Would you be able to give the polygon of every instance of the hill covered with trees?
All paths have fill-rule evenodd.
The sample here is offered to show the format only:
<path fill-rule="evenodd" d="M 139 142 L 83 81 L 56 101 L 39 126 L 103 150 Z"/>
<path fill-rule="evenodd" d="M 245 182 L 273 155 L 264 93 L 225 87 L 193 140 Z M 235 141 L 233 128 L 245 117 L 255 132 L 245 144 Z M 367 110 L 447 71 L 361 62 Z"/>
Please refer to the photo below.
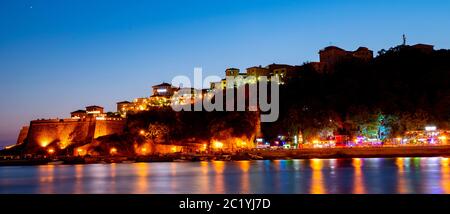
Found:
<path fill-rule="evenodd" d="M 266 137 L 272 138 L 280 134 L 291 136 L 296 133 L 302 133 L 304 139 L 310 139 L 319 135 L 325 137 L 333 133 L 344 134 L 352 136 L 364 136 L 382 139 L 397 136 L 407 130 L 421 130 L 427 125 L 432 124 L 447 130 L 450 126 L 450 50 L 439 50 L 428 53 L 408 46 L 399 46 L 386 51 L 379 51 L 379 56 L 369 62 L 350 60 L 340 63 L 336 68 L 334 72 L 322 74 L 315 72 L 313 68 L 305 65 L 306 69 L 302 72 L 301 77 L 292 79 L 280 89 L 281 103 L 280 117 L 278 121 L 272 124 L 263 124 L 263 131 Z"/>

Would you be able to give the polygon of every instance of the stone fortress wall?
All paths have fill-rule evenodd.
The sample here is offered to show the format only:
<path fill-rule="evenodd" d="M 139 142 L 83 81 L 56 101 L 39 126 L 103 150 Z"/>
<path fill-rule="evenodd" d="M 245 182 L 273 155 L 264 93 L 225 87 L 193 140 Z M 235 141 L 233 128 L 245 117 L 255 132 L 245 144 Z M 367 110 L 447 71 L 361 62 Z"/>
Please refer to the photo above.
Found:
<path fill-rule="evenodd" d="M 126 122 L 125 120 L 80 120 L 66 119 L 62 120 L 36 120 L 31 122 L 29 128 L 22 128 L 21 132 L 19 135 L 18 143 L 20 144 L 26 141 L 28 149 L 39 147 L 43 148 L 50 145 L 53 146 L 57 145 L 59 148 L 63 149 L 72 144 L 85 144 L 90 143 L 96 138 L 108 135 L 124 133 L 123 132 Z"/>

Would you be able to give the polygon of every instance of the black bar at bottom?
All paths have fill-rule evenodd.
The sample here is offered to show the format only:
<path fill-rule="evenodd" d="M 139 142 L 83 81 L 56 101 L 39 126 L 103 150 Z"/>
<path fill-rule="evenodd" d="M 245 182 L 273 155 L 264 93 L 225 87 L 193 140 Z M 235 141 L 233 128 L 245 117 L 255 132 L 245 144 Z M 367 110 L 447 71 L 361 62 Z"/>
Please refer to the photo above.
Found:
<path fill-rule="evenodd" d="M 120 212 L 127 214 L 140 211 L 163 211 L 169 213 L 175 212 L 211 213 L 249 212 L 256 213 L 268 211 L 272 213 L 274 212 L 293 211 L 300 212 L 311 209 L 315 212 L 330 212 L 343 211 L 351 213 L 358 212 L 369 212 L 403 211 L 407 210 L 438 211 L 450 210 L 450 195 L 444 195 L 0 195 L 0 211 L 4 209 L 22 211 L 53 213 L 60 213 L 64 211 L 83 213 L 94 210 L 98 210 L 104 213 L 111 211 L 115 213 Z"/>

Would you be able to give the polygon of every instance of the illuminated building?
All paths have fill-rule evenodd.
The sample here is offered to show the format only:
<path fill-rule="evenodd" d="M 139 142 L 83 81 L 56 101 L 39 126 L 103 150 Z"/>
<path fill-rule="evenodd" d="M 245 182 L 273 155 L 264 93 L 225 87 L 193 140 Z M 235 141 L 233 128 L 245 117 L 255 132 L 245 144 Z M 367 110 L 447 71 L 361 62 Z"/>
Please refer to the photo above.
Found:
<path fill-rule="evenodd" d="M 225 72 L 226 76 L 227 77 L 218 82 L 210 82 L 210 90 L 223 90 L 229 87 L 239 88 L 240 87 L 247 84 L 256 84 L 258 80 L 262 77 L 267 77 L 267 80 L 270 81 L 270 77 L 277 76 L 280 82 L 278 83 L 283 84 L 285 80 L 294 77 L 298 77 L 302 66 L 295 66 L 283 64 L 274 64 L 267 65 L 266 67 L 258 66 L 251 67 L 246 69 L 246 73 L 240 73 L 240 70 L 236 68 L 228 68 Z M 227 84 L 227 78 L 233 78 L 235 82 L 231 85 Z"/>
<path fill-rule="evenodd" d="M 151 96 L 156 96 L 171 97 L 177 89 L 177 88 L 172 87 L 172 85 L 167 83 L 163 83 L 158 85 L 152 86 L 153 95 Z"/>
<path fill-rule="evenodd" d="M 277 76 L 280 81 L 281 84 L 285 84 L 283 83 L 288 79 L 298 77 L 300 76 L 300 72 L 303 68 L 303 66 L 295 66 L 283 64 L 277 64 L 273 63 L 275 64 L 271 64 L 266 67 L 270 72 L 270 76 Z"/>
<path fill-rule="evenodd" d="M 118 102 L 117 105 L 117 111 L 120 115 L 125 116 L 126 116 L 126 113 L 131 106 L 132 108 L 132 103 L 128 101 L 121 101 L 123 102 Z"/>
<path fill-rule="evenodd" d="M 226 79 L 223 79 L 219 82 L 211 82 L 210 88 L 211 90 L 220 89 L 226 89 Z"/>
<path fill-rule="evenodd" d="M 98 106 L 87 106 L 86 111 L 82 110 L 76 111 L 71 113 L 71 118 L 61 119 L 43 119 L 31 121 L 29 126 L 23 128 L 18 138 L 18 145 L 26 141 L 30 147 L 42 149 L 46 148 L 47 152 L 52 153 L 66 148 L 69 146 L 79 142 L 85 142 L 89 143 L 100 137 L 109 135 L 122 133 L 125 125 L 125 120 L 117 116 L 105 113 L 102 107 Z M 50 151 L 51 148 L 54 152 Z"/>
<path fill-rule="evenodd" d="M 253 76 L 257 77 L 262 76 L 270 76 L 270 70 L 267 68 L 260 66 L 255 66 L 253 67 L 247 68 L 247 75 L 249 76 Z"/>
<path fill-rule="evenodd" d="M 93 119 L 100 120 L 104 120 L 107 118 L 107 114 L 105 113 L 104 112 L 104 108 L 99 106 L 88 106 L 87 105 L 86 110 L 78 110 L 70 113 L 71 115 L 71 119 L 80 120 L 88 120 Z"/>
<path fill-rule="evenodd" d="M 163 83 L 158 85 L 152 86 L 152 89 L 153 93 L 149 100 L 149 104 L 152 106 L 160 107 L 165 106 L 169 106 L 171 103 L 171 99 L 174 94 L 178 89 L 167 83 Z"/>
<path fill-rule="evenodd" d="M 426 126 L 423 130 L 411 131 L 407 131 L 403 137 L 398 139 L 400 139 L 400 144 L 410 144 L 412 145 L 417 144 L 421 145 L 426 144 L 434 145 L 443 144 L 447 144 L 447 138 L 450 134 L 450 130 L 440 130 L 435 126 Z M 395 139 L 392 141 L 395 142 Z"/>
<path fill-rule="evenodd" d="M 104 113 L 104 108 L 99 106 L 87 106 L 86 109 L 86 113 L 89 115 L 100 115 Z"/>
<path fill-rule="evenodd" d="M 270 77 L 277 76 L 279 80 L 279 84 L 283 84 L 288 79 L 300 76 L 301 71 L 305 69 L 305 66 L 298 66 L 283 64 L 277 64 L 273 63 L 264 67 L 260 65 L 247 68 L 245 73 L 240 73 L 240 70 L 236 68 L 229 68 L 225 70 L 226 77 L 234 77 L 235 79 L 234 87 L 238 87 L 245 84 L 255 84 L 260 77 L 264 76 L 270 79 Z M 365 47 L 360 47 L 354 51 L 347 51 L 335 46 L 330 46 L 319 51 L 320 58 L 320 62 L 312 62 L 304 64 L 311 67 L 317 72 L 322 73 L 325 71 L 333 71 L 338 63 L 351 59 L 356 59 L 364 61 L 369 61 L 373 59 L 373 51 Z M 227 88 L 227 79 L 225 78 L 220 81 L 210 83 L 210 89 L 215 90 L 219 89 L 223 90 Z M 425 50 L 433 49 L 433 46 L 423 45 L 420 44 L 413 47 Z M 255 81 L 246 77 L 256 77 Z"/>
<path fill-rule="evenodd" d="M 132 101 L 134 102 L 125 101 L 119 102 L 117 104 L 117 111 L 122 117 L 126 117 L 127 113 L 130 112 L 136 112 L 143 111 L 147 110 L 149 105 L 150 105 L 150 98 L 136 98 Z"/>
<path fill-rule="evenodd" d="M 234 81 L 233 87 L 239 87 L 246 84 L 250 84 L 250 83 L 247 78 L 249 76 L 247 70 L 247 73 L 240 73 L 240 70 L 236 68 L 229 68 L 225 70 L 225 74 L 227 78 L 234 78 L 235 83 Z M 218 82 L 211 82 L 210 89 L 213 90 L 223 90 L 227 88 L 227 79 L 225 78 Z M 260 68 L 263 69 L 265 68 Z"/>
<path fill-rule="evenodd" d="M 143 97 L 145 98 L 138 98 L 134 99 L 133 103 L 132 104 L 132 111 L 143 111 L 147 110 L 147 109 L 150 104 L 150 100 L 151 99 Z"/>
<path fill-rule="evenodd" d="M 178 104 L 184 104 L 193 103 L 195 99 L 202 98 L 207 92 L 203 90 L 199 90 L 191 88 L 177 88 L 167 83 L 163 83 L 158 85 L 152 86 L 152 94 L 150 97 L 136 98 L 131 102 L 125 101 L 117 103 L 117 111 L 122 117 L 126 117 L 128 112 L 137 112 L 149 110 L 149 107 L 164 107 L 169 106 L 173 103 Z"/>
<path fill-rule="evenodd" d="M 228 68 L 227 70 L 226 68 L 225 74 L 226 72 L 226 76 L 231 76 L 238 77 L 236 76 L 240 75 L 240 70 L 236 68 Z"/>
<path fill-rule="evenodd" d="M 203 97 L 207 92 L 206 90 L 202 90 L 193 88 L 181 88 L 175 92 L 171 99 L 172 99 L 172 104 L 179 105 L 193 104 L 197 101 L 201 101 Z"/>
<path fill-rule="evenodd" d="M 74 119 L 85 119 L 87 116 L 87 114 L 85 110 L 79 110 L 69 113 L 71 114 L 71 118 Z"/>

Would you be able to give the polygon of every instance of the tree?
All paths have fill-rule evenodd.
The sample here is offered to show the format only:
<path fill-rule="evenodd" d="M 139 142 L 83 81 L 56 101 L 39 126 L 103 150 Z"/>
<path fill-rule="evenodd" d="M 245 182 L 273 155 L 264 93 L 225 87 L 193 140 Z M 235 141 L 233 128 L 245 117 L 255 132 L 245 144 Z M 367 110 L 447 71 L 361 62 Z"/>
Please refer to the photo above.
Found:
<path fill-rule="evenodd" d="M 167 142 L 169 134 L 170 129 L 167 125 L 157 122 L 153 123 L 151 123 L 148 128 L 146 134 L 145 132 L 145 137 L 150 139 L 152 142 L 153 143 L 162 143 Z"/>

